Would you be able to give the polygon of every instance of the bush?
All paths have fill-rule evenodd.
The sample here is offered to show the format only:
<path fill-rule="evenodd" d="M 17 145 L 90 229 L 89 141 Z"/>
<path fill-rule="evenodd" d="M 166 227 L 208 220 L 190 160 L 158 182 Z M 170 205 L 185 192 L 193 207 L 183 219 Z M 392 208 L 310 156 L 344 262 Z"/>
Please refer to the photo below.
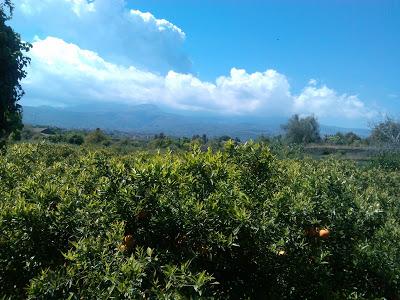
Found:
<path fill-rule="evenodd" d="M 352 132 L 349 132 L 345 134 L 338 132 L 334 135 L 330 135 L 325 137 L 325 141 L 329 144 L 338 145 L 356 145 L 354 146 L 360 145 L 363 141 L 361 137 Z"/>
<path fill-rule="evenodd" d="M 393 298 L 400 293 L 400 260 L 398 191 L 400 187 L 399 172 L 374 167 L 362 168 L 348 162 L 335 160 L 279 159 L 264 144 L 252 143 L 240 145 L 228 140 L 220 152 L 203 151 L 196 145 L 192 151 L 178 154 L 167 153 L 163 154 L 137 153 L 121 156 L 104 149 L 93 151 L 66 145 L 20 144 L 10 147 L 0 160 L 0 295 L 12 297 L 76 299 L 85 298 L 136 298 L 195 299 L 287 298 L 294 299 Z"/>
<path fill-rule="evenodd" d="M 372 158 L 372 165 L 378 167 L 380 167 L 386 170 L 396 171 L 400 171 L 400 151 L 398 150 L 385 150 L 387 151 L 382 151 L 378 154 L 373 157 Z"/>
<path fill-rule="evenodd" d="M 76 134 L 74 134 L 68 138 L 68 143 L 78 145 L 82 145 L 84 143 L 84 139 L 82 135 Z"/>

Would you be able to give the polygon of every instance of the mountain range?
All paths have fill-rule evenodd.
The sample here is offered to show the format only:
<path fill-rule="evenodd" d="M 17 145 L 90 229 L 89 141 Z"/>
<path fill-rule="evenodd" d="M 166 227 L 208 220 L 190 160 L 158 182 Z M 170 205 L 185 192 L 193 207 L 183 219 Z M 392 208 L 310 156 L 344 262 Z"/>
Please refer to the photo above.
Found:
<path fill-rule="evenodd" d="M 124 105 L 95 104 L 97 105 L 86 105 L 64 108 L 45 106 L 23 106 L 23 120 L 25 124 L 52 126 L 70 129 L 88 129 L 101 128 L 105 130 L 115 130 L 135 134 L 145 134 L 150 135 L 160 133 L 173 136 L 189 136 L 206 134 L 211 137 L 227 135 L 245 140 L 262 135 L 277 135 L 282 133 L 281 125 L 287 122 L 287 118 L 270 118 L 211 115 L 194 113 L 190 115 L 177 112 L 164 110 L 157 106 L 150 104 L 145 104 L 132 106 Z M 369 134 L 369 129 L 349 128 L 321 125 L 321 134 L 333 134 L 337 132 L 347 132 L 351 131 L 364 137 Z"/>

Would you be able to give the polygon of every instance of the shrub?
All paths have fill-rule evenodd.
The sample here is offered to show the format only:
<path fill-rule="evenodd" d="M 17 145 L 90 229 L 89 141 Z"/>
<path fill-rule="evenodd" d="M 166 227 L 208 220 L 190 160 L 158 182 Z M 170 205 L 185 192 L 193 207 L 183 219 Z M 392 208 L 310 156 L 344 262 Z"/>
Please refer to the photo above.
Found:
<path fill-rule="evenodd" d="M 68 139 L 68 143 L 78 145 L 82 145 L 84 143 L 84 139 L 82 135 L 78 134 L 75 134 L 71 135 Z"/>
<path fill-rule="evenodd" d="M 400 171 L 400 151 L 392 150 L 385 150 L 387 151 L 382 151 L 378 154 L 373 157 L 371 161 L 373 166 L 380 167 L 386 170 L 396 171 Z"/>
<path fill-rule="evenodd" d="M 399 230 L 396 220 L 400 218 L 398 195 L 400 176 L 397 171 L 374 166 L 364 167 L 340 160 L 284 159 L 276 157 L 265 144 L 249 143 L 240 145 L 228 140 L 220 152 L 204 151 L 195 145 L 191 152 L 156 154 L 134 152 L 129 155 L 118 155 L 104 149 L 92 151 L 67 145 L 21 144 L 12 146 L 0 158 L 0 294 L 5 297 L 62 298 L 137 298 L 193 299 L 202 298 L 226 299 L 251 298 L 325 298 L 332 299 L 355 298 L 392 298 L 399 294 L 400 255 Z"/>

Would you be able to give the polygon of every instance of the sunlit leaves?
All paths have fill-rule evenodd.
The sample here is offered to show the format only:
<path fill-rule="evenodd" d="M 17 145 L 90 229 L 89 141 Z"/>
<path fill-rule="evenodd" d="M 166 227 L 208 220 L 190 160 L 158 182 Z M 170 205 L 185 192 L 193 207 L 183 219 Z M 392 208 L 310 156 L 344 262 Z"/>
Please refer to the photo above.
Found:
<path fill-rule="evenodd" d="M 89 298 L 94 294 L 100 298 L 155 298 L 174 299 L 201 298 L 319 298 L 390 297 L 399 292 L 400 253 L 398 220 L 400 216 L 399 200 L 400 176 L 396 171 L 379 168 L 361 167 L 348 162 L 335 160 L 279 159 L 271 154 L 267 147 L 256 143 L 240 145 L 227 141 L 224 151 L 215 153 L 194 147 L 193 151 L 179 154 L 160 154 L 138 153 L 122 156 L 103 150 L 92 151 L 71 146 L 40 144 L 21 144 L 10 147 L 0 158 L 0 294 L 23 297 L 72 299 Z M 128 235 L 135 242 L 128 247 L 124 240 Z M 318 233 L 326 228 L 330 234 L 322 238 Z"/>

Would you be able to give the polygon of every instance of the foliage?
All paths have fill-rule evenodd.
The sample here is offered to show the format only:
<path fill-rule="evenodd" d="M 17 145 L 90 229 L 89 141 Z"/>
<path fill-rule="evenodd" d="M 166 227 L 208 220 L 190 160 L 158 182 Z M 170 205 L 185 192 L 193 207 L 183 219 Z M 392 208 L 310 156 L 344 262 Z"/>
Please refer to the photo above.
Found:
<path fill-rule="evenodd" d="M 84 139 L 82 135 L 78 134 L 75 134 L 71 135 L 68 139 L 68 143 L 78 145 L 82 145 L 84 143 Z"/>
<path fill-rule="evenodd" d="M 287 124 L 282 126 L 286 133 L 286 139 L 291 143 L 302 144 L 306 144 L 320 141 L 320 133 L 319 124 L 317 120 L 314 116 L 310 116 L 303 118 L 296 114 L 288 120 Z"/>
<path fill-rule="evenodd" d="M 241 145 L 228 140 L 222 151 L 203 151 L 195 143 L 191 152 L 155 154 L 137 152 L 127 155 L 118 155 L 107 149 L 90 150 L 86 148 L 42 143 L 12 145 L 0 158 L 0 296 L 55 299 L 123 298 L 199 299 L 285 298 L 294 299 L 393 298 L 400 293 L 400 236 L 398 194 L 400 187 L 400 173 L 379 167 L 363 168 L 340 160 L 278 159 L 264 143 L 248 143 Z M 323 229 L 328 233 L 319 238 L 318 231 Z M 132 238 L 129 244 L 125 242 L 128 235 Z"/>
<path fill-rule="evenodd" d="M 379 123 L 374 126 L 371 133 L 370 140 L 374 143 L 398 148 L 400 145 L 400 122 L 393 119 L 387 116 L 386 119 Z"/>
<path fill-rule="evenodd" d="M 86 137 L 85 141 L 87 144 L 104 145 L 108 145 L 109 143 L 109 139 L 108 137 L 101 129 L 97 128 L 97 129 L 89 133 Z"/>
<path fill-rule="evenodd" d="M 382 168 L 386 170 L 395 171 L 400 171 L 400 151 L 398 150 L 382 150 L 382 151 L 373 157 L 372 157 L 371 161 L 373 166 Z"/>
<path fill-rule="evenodd" d="M 30 44 L 22 41 L 19 34 L 15 32 L 10 26 L 5 23 L 12 18 L 13 7 L 10 0 L 0 0 L 0 147 L 5 144 L 8 137 L 12 133 L 21 130 L 22 126 L 22 114 L 21 107 L 18 103 L 24 92 L 19 82 L 27 75 L 24 69 L 29 63 L 30 59 L 24 55 L 31 48 Z"/>
<path fill-rule="evenodd" d="M 359 136 L 353 132 L 349 132 L 344 134 L 340 132 L 335 133 L 337 134 L 326 136 L 325 138 L 325 142 L 329 144 L 338 145 L 353 145 L 355 146 L 360 145 L 363 143 L 363 139 Z"/>

